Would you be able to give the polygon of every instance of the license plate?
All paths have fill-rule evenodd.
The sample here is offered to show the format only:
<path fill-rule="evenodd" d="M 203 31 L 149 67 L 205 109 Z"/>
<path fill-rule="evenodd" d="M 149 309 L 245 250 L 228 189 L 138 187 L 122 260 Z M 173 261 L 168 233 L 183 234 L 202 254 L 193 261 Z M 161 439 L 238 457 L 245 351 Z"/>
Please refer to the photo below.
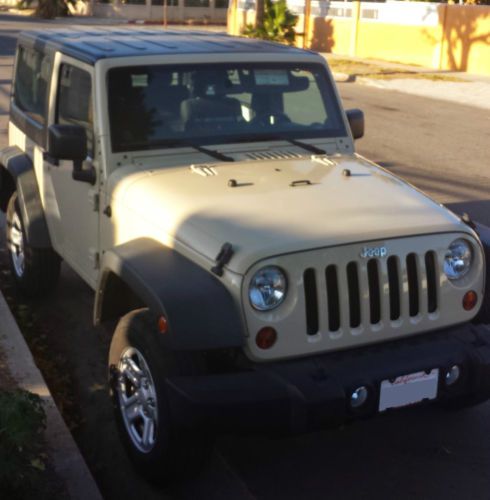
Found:
<path fill-rule="evenodd" d="M 385 380 L 381 382 L 380 393 L 379 412 L 384 411 L 390 408 L 397 408 L 410 405 L 415 404 L 424 400 L 431 400 L 437 397 L 439 370 L 435 368 L 428 373 L 424 371 L 401 376 L 393 380 Z"/>

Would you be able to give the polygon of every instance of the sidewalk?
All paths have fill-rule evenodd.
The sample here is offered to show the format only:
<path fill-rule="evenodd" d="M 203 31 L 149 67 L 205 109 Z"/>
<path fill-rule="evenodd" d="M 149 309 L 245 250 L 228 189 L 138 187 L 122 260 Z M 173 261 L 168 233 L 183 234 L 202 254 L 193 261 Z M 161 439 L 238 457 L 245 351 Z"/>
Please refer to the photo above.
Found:
<path fill-rule="evenodd" d="M 444 71 L 438 71 L 434 69 L 375 60 L 341 56 L 334 54 L 321 53 L 329 63 L 337 82 L 351 82 L 383 89 L 398 91 L 436 99 L 459 103 L 490 110 L 490 76 L 473 75 L 462 72 Z M 346 64 L 352 63 L 352 70 L 348 71 L 344 70 Z M 337 70 L 339 66 L 343 71 Z"/>

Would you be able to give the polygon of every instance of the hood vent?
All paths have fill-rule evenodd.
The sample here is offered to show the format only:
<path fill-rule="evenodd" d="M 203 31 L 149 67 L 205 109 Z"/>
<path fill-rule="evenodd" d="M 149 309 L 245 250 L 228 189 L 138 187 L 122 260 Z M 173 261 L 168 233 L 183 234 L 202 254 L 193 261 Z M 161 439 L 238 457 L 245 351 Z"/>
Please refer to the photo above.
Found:
<path fill-rule="evenodd" d="M 319 156 L 315 155 L 311 157 L 312 161 L 314 161 L 322 164 L 328 166 L 335 166 L 337 163 L 334 161 L 330 159 L 325 156 Z"/>
<path fill-rule="evenodd" d="M 217 170 L 215 169 L 213 165 L 208 165 L 205 164 L 201 165 L 191 165 L 190 169 L 194 173 L 198 174 L 204 177 L 217 176 L 218 174 Z"/>
<path fill-rule="evenodd" d="M 256 160 L 270 160 L 291 159 L 302 158 L 301 154 L 289 151 L 266 151 L 262 152 L 247 153 L 246 155 L 249 159 Z"/>

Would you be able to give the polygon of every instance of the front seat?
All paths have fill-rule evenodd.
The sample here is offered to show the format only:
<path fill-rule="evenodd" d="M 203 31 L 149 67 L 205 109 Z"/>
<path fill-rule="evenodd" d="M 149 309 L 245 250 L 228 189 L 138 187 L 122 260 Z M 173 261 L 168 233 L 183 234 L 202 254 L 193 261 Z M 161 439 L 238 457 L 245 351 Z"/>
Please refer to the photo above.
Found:
<path fill-rule="evenodd" d="M 178 124 L 180 121 L 180 111 L 181 103 L 189 97 L 189 90 L 183 85 L 172 85 L 172 72 L 166 69 L 158 69 L 150 72 L 148 83 L 145 94 L 145 103 L 148 109 L 153 110 L 160 126 L 170 129 L 179 129 Z"/>
<path fill-rule="evenodd" d="M 192 76 L 190 88 L 192 97 L 182 102 L 181 109 L 181 115 L 186 131 L 207 135 L 211 132 L 218 132 L 228 130 L 244 120 L 242 115 L 240 102 L 234 98 L 226 97 L 232 85 L 225 71 L 197 71 Z"/>

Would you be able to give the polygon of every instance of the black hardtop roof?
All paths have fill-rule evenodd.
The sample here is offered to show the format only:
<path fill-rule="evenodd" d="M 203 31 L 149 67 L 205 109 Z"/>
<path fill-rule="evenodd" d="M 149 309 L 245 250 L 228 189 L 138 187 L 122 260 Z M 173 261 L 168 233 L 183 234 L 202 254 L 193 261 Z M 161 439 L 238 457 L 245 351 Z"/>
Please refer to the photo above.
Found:
<path fill-rule="evenodd" d="M 66 29 L 40 30 L 25 31 L 20 33 L 19 42 L 39 49 L 45 52 L 51 52 L 58 51 L 93 65 L 99 59 L 135 56 L 204 53 L 290 53 L 303 54 L 312 52 L 293 47 L 265 41 L 230 36 L 222 33 L 191 31 L 172 31 L 152 28 L 144 29 L 113 27 L 81 28 L 71 27 Z"/>

